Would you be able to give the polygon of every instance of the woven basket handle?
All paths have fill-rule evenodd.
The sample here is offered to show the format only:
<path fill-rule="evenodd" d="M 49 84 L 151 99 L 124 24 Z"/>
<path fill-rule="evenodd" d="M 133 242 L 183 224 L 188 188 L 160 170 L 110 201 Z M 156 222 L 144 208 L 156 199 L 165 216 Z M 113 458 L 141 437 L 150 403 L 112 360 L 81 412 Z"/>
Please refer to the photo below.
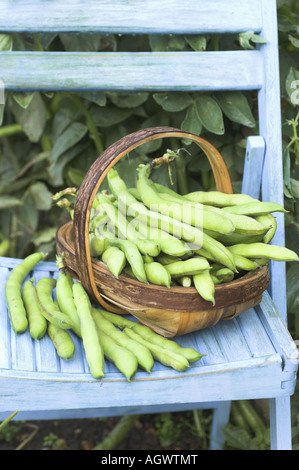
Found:
<path fill-rule="evenodd" d="M 119 140 L 106 149 L 95 161 L 86 174 L 84 179 L 79 189 L 74 209 L 73 228 L 75 250 L 77 265 L 80 269 L 79 276 L 82 284 L 89 294 L 105 308 L 112 308 L 103 299 L 96 285 L 93 273 L 89 245 L 89 222 L 91 209 L 94 198 L 101 184 L 109 171 L 121 158 L 134 149 L 147 142 L 158 139 L 172 137 L 191 140 L 201 148 L 206 155 L 210 163 L 214 176 L 217 190 L 226 193 L 233 193 L 230 177 L 225 163 L 222 157 L 215 147 L 205 140 L 193 134 L 177 129 L 169 127 L 155 127 L 140 130 L 124 137 Z"/>

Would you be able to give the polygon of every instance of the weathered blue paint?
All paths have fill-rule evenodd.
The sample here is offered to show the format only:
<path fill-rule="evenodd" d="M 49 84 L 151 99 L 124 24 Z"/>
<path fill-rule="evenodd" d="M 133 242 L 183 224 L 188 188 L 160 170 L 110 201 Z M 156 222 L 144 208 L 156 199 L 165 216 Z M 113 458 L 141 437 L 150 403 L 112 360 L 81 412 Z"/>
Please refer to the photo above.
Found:
<path fill-rule="evenodd" d="M 262 199 L 283 202 L 280 106 L 276 10 L 276 0 L 202 0 L 182 2 L 175 0 L 164 2 L 150 0 L 140 3 L 135 0 L 111 2 L 103 1 L 0 1 L 0 31 L 14 31 L 132 33 L 194 34 L 208 32 L 237 32 L 249 30 L 259 31 L 268 42 L 254 51 L 202 53 L 92 54 L 70 53 L 0 53 L 0 77 L 8 89 L 17 90 L 29 89 L 54 90 L 58 89 L 81 90 L 92 89 L 115 90 L 210 90 L 231 89 L 258 90 L 260 135 L 248 138 L 242 191 L 257 197 L 262 189 Z M 107 361 L 105 377 L 101 380 L 94 380 L 88 367 L 81 341 L 73 335 L 76 345 L 76 354 L 69 362 L 58 359 L 51 341 L 46 337 L 35 343 L 27 333 L 17 336 L 11 331 L 4 295 L 4 285 L 9 272 L 21 260 L 0 258 L 0 419 L 4 419 L 12 411 L 21 410 L 16 419 L 55 419 L 186 410 L 200 408 L 214 408 L 214 416 L 211 433 L 211 448 L 222 448 L 224 440 L 220 430 L 228 423 L 231 400 L 270 398 L 271 443 L 272 449 L 291 449 L 290 397 L 295 388 L 298 365 L 298 350 L 286 327 L 285 288 L 284 264 L 272 266 L 271 295 L 265 291 L 260 305 L 245 312 L 233 320 L 219 322 L 216 326 L 176 338 L 179 343 L 196 348 L 206 356 L 182 374 L 156 363 L 151 375 L 139 370 L 132 383 L 128 383 L 112 364 Z M 42 276 L 58 276 L 56 263 L 42 262 L 33 270 L 36 279 Z M 283 217 L 279 216 L 279 227 L 274 241 L 284 245 Z"/>
<path fill-rule="evenodd" d="M 89 32 L 135 34 L 161 34 L 189 34 L 238 32 L 251 30 L 259 32 L 262 26 L 260 0 L 243 0 L 238 3 L 233 0 L 213 0 L 212 2 L 204 0 L 185 0 L 181 2 L 174 0 L 161 1 L 157 0 L 117 0 L 110 1 L 106 0 L 87 1 L 81 0 L 53 0 L 49 1 L 41 0 L 0 0 L 0 30 L 4 31 L 59 32 Z"/>
<path fill-rule="evenodd" d="M 236 90 L 261 89 L 263 81 L 263 70 L 262 55 L 257 51 L 196 52 L 159 52 L 155 53 L 147 52 L 92 53 L 38 52 L 0 52 L 0 79 L 4 82 L 6 90 L 34 90 L 38 89 L 47 90 L 104 90 L 163 91 L 167 90 L 181 91 Z"/>

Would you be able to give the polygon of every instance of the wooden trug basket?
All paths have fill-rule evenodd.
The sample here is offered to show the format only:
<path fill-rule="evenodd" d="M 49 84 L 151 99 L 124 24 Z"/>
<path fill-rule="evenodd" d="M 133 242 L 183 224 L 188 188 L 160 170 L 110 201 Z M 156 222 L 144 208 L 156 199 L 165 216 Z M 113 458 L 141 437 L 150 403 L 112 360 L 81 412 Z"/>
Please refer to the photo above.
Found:
<path fill-rule="evenodd" d="M 95 161 L 87 173 L 79 189 L 75 205 L 73 221 L 62 225 L 57 232 L 56 243 L 58 256 L 64 252 L 65 262 L 73 277 L 80 281 L 94 302 L 109 311 L 119 314 L 131 314 L 142 323 L 149 326 L 155 331 L 166 337 L 173 337 L 215 325 L 220 319 L 231 319 L 248 309 L 260 303 L 262 296 L 270 281 L 268 267 L 259 268 L 231 282 L 220 284 L 215 287 L 215 306 L 202 298 L 194 287 L 189 288 L 176 286 L 169 288 L 152 284 L 147 285 L 125 274 L 121 274 L 117 280 L 104 263 L 90 256 L 89 241 L 89 221 L 92 203 L 99 188 L 111 167 L 132 150 L 145 143 L 156 139 L 171 138 L 189 139 L 200 147 L 209 160 L 214 175 L 217 190 L 228 193 L 233 193 L 230 177 L 222 156 L 209 142 L 195 135 L 178 129 L 166 127 L 155 127 L 140 130 L 124 137 L 107 148 Z"/>

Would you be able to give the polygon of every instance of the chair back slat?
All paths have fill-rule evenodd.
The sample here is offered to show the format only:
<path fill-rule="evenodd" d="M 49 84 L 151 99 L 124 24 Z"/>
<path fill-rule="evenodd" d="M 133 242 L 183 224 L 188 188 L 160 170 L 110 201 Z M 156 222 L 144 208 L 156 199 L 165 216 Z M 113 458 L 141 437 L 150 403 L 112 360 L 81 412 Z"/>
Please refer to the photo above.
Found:
<path fill-rule="evenodd" d="M 186 91 L 190 90 L 259 89 L 262 85 L 263 76 L 261 54 L 257 51 L 229 51 L 227 52 L 202 52 L 128 53 L 74 53 L 4 52 L 0 53 L 1 71 L 1 78 L 7 90 L 32 90 L 36 89 L 49 90 L 90 90 L 94 89 L 105 90 L 177 90 Z"/>
<path fill-rule="evenodd" d="M 0 14 L 0 31 L 29 32 L 50 32 L 57 31 L 88 32 L 134 34 L 169 33 L 186 34 L 215 33 L 231 33 L 251 30 L 260 31 L 262 25 L 260 0 L 242 0 L 238 2 L 231 0 L 216 0 L 212 2 L 205 0 L 189 0 L 185 1 L 171 0 L 165 2 L 158 0 L 145 1 L 135 0 L 116 0 L 112 2 L 108 0 L 87 1 L 81 0 L 53 0 L 49 1 L 41 0 L 26 0 L 18 1 L 2 0 Z"/>

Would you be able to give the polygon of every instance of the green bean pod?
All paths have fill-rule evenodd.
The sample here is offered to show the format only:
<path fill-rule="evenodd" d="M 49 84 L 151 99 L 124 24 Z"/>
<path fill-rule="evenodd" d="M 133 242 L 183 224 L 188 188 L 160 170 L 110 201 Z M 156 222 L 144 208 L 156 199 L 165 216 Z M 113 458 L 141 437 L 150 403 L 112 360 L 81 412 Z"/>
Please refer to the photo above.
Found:
<path fill-rule="evenodd" d="M 235 263 L 238 270 L 245 271 L 250 271 L 254 270 L 259 267 L 259 264 L 255 261 L 251 259 L 249 259 L 243 256 L 232 253 L 234 258 Z"/>
<path fill-rule="evenodd" d="M 107 266 L 111 273 L 117 278 L 118 278 L 120 274 L 123 270 L 126 264 L 126 258 L 124 253 L 122 250 L 115 246 L 110 246 L 112 247 L 108 247 L 103 253 L 102 256 L 102 260 Z"/>
<path fill-rule="evenodd" d="M 202 272 L 198 274 L 193 276 L 193 279 L 194 285 L 200 296 L 204 299 L 210 302 L 212 302 L 213 306 L 215 305 L 215 285 L 211 277 L 210 271 L 208 270 L 203 270 Z"/>
<path fill-rule="evenodd" d="M 125 255 L 126 259 L 130 265 L 135 276 L 140 282 L 148 283 L 144 267 L 143 259 L 141 254 L 138 249 L 134 243 L 128 240 L 118 239 L 108 239 L 108 246 L 115 246 L 123 251 Z"/>
<path fill-rule="evenodd" d="M 176 370 L 181 371 L 185 371 L 189 367 L 190 367 L 188 362 L 186 358 L 174 352 L 159 346 L 148 341 L 143 338 L 131 328 L 125 328 L 124 331 L 128 336 L 134 340 L 138 341 L 149 349 L 153 355 L 154 359 L 166 366 L 171 367 Z"/>
<path fill-rule="evenodd" d="M 230 234 L 229 233 L 225 234 L 221 234 L 224 238 L 227 237 L 227 238 L 231 235 L 239 234 L 243 234 L 252 236 L 263 235 L 266 233 L 269 228 L 262 225 L 254 218 L 246 214 L 240 214 L 228 211 L 223 212 L 225 208 L 220 209 L 216 207 L 210 206 L 206 206 L 213 212 L 221 214 L 224 212 L 231 221 L 235 227 L 235 231 Z M 236 208 L 239 206 L 234 206 L 231 208 Z"/>
<path fill-rule="evenodd" d="M 130 382 L 132 378 L 135 374 L 137 370 L 138 366 L 138 362 L 136 356 L 129 350 L 117 343 L 113 338 L 106 334 L 101 330 L 97 328 L 99 338 L 103 347 L 104 354 L 117 368 L 126 378 Z"/>
<path fill-rule="evenodd" d="M 264 236 L 263 238 L 263 242 L 267 244 L 268 243 L 272 240 L 276 232 L 277 228 L 277 221 L 275 217 L 271 214 L 264 214 L 266 215 L 261 215 L 256 217 L 256 220 L 263 225 L 268 228 L 268 230 Z"/>
<path fill-rule="evenodd" d="M 113 226 L 117 227 L 118 231 L 122 234 L 124 238 L 129 240 L 135 243 L 137 247 L 142 254 L 148 254 L 151 256 L 156 256 L 160 253 L 160 248 L 159 243 L 155 242 L 144 237 L 136 232 L 125 216 L 115 205 L 111 203 L 109 199 L 103 195 L 98 197 L 101 204 L 108 216 Z"/>
<path fill-rule="evenodd" d="M 192 281 L 191 276 L 187 275 L 184 276 L 176 278 L 176 281 L 181 285 L 184 287 L 191 287 L 192 285 Z"/>
<path fill-rule="evenodd" d="M 53 299 L 53 290 L 56 285 L 56 281 L 54 278 L 42 277 L 37 283 L 35 287 L 38 300 L 41 307 L 41 311 L 45 318 L 50 322 L 63 329 L 70 329 L 74 327 L 74 325 L 70 317 L 61 311 L 59 307 L 56 304 Z"/>
<path fill-rule="evenodd" d="M 195 202 L 200 203 L 207 205 L 219 207 L 234 206 L 238 205 L 252 202 L 256 202 L 257 200 L 248 195 L 244 194 L 229 194 L 218 191 L 197 191 L 186 194 L 185 197 L 188 199 Z"/>
<path fill-rule="evenodd" d="M 226 217 L 221 214 L 216 214 L 210 211 L 207 211 L 188 203 L 182 204 L 178 198 L 174 201 L 171 201 L 165 198 L 161 197 L 149 180 L 149 176 L 151 168 L 149 164 L 147 165 L 139 165 L 138 170 L 137 185 L 137 189 L 143 202 L 149 209 L 153 209 L 158 212 L 175 219 L 193 226 L 214 230 L 218 230 L 224 233 L 230 233 L 235 230 L 232 222 Z"/>
<path fill-rule="evenodd" d="M 202 244 L 202 230 L 184 223 L 172 218 L 148 209 L 144 204 L 140 202 L 127 190 L 125 182 L 120 178 L 117 172 L 113 167 L 108 172 L 107 177 L 108 183 L 111 190 L 115 195 L 123 206 L 126 207 L 127 215 L 134 218 L 139 222 L 143 223 L 152 227 L 156 227 L 171 234 L 177 238 L 190 243 L 190 247 L 200 247 Z"/>
<path fill-rule="evenodd" d="M 166 286 L 166 287 L 170 288 L 171 278 L 171 276 L 168 270 L 160 263 L 156 261 L 145 263 L 144 262 L 144 267 L 147 278 L 149 282 L 154 284 Z"/>
<path fill-rule="evenodd" d="M 68 360 L 72 358 L 75 352 L 75 346 L 72 338 L 70 334 L 67 330 L 61 328 L 49 322 L 47 329 L 48 334 L 52 341 L 59 357 L 65 360 Z"/>
<path fill-rule="evenodd" d="M 129 223 L 135 223 L 137 231 L 149 240 L 153 240 L 154 242 L 159 243 L 161 252 L 168 254 L 172 256 L 181 256 L 192 253 L 188 244 L 183 240 L 179 239 L 175 237 L 169 233 L 160 229 L 160 228 L 150 226 L 137 220 L 134 220 Z"/>
<path fill-rule="evenodd" d="M 73 287 L 73 280 L 68 271 L 64 263 L 64 255 L 56 258 L 56 263 L 59 269 L 58 278 L 56 282 L 56 295 L 58 306 L 61 312 L 62 312 L 70 318 L 73 324 L 72 329 L 77 335 L 77 336 L 81 337 L 80 321 L 75 304 L 73 298 L 72 285 Z"/>
<path fill-rule="evenodd" d="M 164 337 L 155 332 L 149 327 L 135 322 L 131 322 L 131 325 L 127 325 L 127 328 L 131 328 L 139 335 L 145 340 L 152 344 L 154 344 L 164 349 L 169 350 L 175 353 L 184 357 L 187 361 L 192 363 L 197 361 L 204 356 L 196 350 L 192 348 L 188 347 L 184 347 L 180 345 L 175 341 Z"/>
<path fill-rule="evenodd" d="M 277 261 L 299 261 L 298 255 L 293 251 L 285 247 L 281 246 L 262 243 L 253 243 L 249 244 L 239 244 L 228 247 L 233 254 L 237 254 L 248 258 L 252 258 L 256 259 L 261 258 L 265 258 Z"/>
<path fill-rule="evenodd" d="M 90 254 L 92 257 L 99 258 L 103 253 L 107 247 L 107 239 L 104 237 L 97 237 L 94 233 L 90 233 L 89 236 L 89 240 Z"/>
<path fill-rule="evenodd" d="M 104 309 L 101 309 L 101 315 L 122 330 L 126 327 L 130 328 L 137 324 L 133 321 L 126 318 L 125 316 L 121 315 L 115 314 Z"/>
<path fill-rule="evenodd" d="M 36 291 L 34 285 L 34 279 L 29 279 L 24 285 L 22 293 L 22 296 L 26 311 L 29 325 L 29 330 L 30 334 L 33 339 L 37 340 L 43 337 L 47 330 L 47 322 L 46 318 L 42 314 L 40 305 L 37 298 Z"/>
<path fill-rule="evenodd" d="M 45 257 L 45 253 L 34 253 L 28 256 L 15 267 L 10 274 L 6 282 L 5 289 L 5 296 L 9 315 L 12 328 L 16 334 L 26 332 L 28 325 L 28 321 L 24 304 L 22 298 L 22 284 L 25 278 L 36 265 L 39 262 Z"/>
<path fill-rule="evenodd" d="M 206 269 L 210 269 L 210 265 L 208 261 L 204 258 L 197 256 L 187 260 L 179 261 L 166 265 L 165 266 L 169 273 L 173 278 L 181 277 L 185 275 L 195 275 Z"/>
<path fill-rule="evenodd" d="M 102 313 L 100 309 L 93 308 L 92 313 L 95 322 L 98 329 L 110 337 L 114 340 L 121 346 L 127 349 L 136 356 L 139 365 L 146 371 L 150 373 L 154 365 L 154 360 L 150 350 L 140 343 L 131 339 L 123 332 L 118 329 L 111 321 L 106 319 Z"/>
<path fill-rule="evenodd" d="M 91 374 L 96 378 L 100 378 L 104 376 L 104 356 L 103 347 L 100 341 L 95 323 L 92 314 L 92 307 L 89 298 L 82 285 L 78 282 L 74 283 L 72 288 L 74 301 L 80 321 L 81 334 L 87 362 L 89 366 Z"/>
<path fill-rule="evenodd" d="M 248 203 L 232 207 L 225 207 L 222 209 L 226 212 L 233 214 L 251 216 L 256 216 L 263 215 L 275 212 L 282 212 L 284 213 L 288 212 L 281 204 L 273 202 L 259 201 Z"/>

